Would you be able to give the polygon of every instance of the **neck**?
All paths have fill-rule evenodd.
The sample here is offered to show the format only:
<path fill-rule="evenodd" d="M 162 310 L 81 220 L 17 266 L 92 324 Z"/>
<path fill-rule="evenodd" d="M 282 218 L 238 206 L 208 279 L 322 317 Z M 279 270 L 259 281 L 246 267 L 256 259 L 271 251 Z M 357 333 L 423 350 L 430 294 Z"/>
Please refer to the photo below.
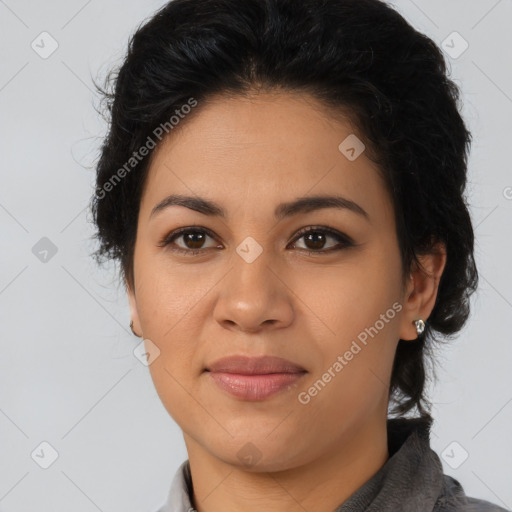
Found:
<path fill-rule="evenodd" d="M 185 434 L 185 440 L 187 447 L 194 492 L 194 504 L 197 512 L 211 512 L 215 511 L 232 512 L 243 510 L 249 512 L 264 510 L 268 512 L 317 512 L 336 509 L 375 474 L 388 461 L 387 427 L 386 418 L 380 418 L 357 425 L 342 433 L 335 446 L 329 446 L 322 455 L 307 463 L 284 470 L 268 472 L 249 471 L 225 462 L 214 456 Z"/>

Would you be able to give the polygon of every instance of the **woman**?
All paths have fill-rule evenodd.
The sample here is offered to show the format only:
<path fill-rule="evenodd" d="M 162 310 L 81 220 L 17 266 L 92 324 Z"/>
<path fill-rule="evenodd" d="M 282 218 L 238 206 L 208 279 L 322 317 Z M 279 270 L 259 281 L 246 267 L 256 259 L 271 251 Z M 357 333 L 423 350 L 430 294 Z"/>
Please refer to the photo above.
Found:
<path fill-rule="evenodd" d="M 488 502 L 467 497 L 459 482 L 443 473 L 440 459 L 429 446 L 430 404 L 425 394 L 426 361 L 440 335 L 452 335 L 461 329 L 469 316 L 469 297 L 476 288 L 478 276 L 473 255 L 474 233 L 464 196 L 470 136 L 457 108 L 458 88 L 447 77 L 442 53 L 430 39 L 414 30 L 396 11 L 380 0 L 174 0 L 137 30 L 119 72 L 111 76 L 112 91 L 104 91 L 112 119 L 97 168 L 97 189 L 92 205 L 100 243 L 96 257 L 119 259 L 131 307 L 132 331 L 143 339 L 142 351 L 161 401 L 183 431 L 188 457 L 177 473 L 162 511 L 213 511 L 494 511 L 505 510 Z"/>

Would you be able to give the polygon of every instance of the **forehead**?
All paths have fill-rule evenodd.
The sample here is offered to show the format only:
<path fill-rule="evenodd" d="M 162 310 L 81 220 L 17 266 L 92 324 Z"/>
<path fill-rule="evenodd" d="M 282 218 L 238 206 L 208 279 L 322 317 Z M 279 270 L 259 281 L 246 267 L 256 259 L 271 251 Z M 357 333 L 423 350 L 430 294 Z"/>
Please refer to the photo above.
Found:
<path fill-rule="evenodd" d="M 384 184 L 376 166 L 358 144 L 364 140 L 349 119 L 331 115 L 328 109 L 306 94 L 284 93 L 264 93 L 243 97 L 215 97 L 199 107 L 162 141 L 152 156 L 141 206 L 141 214 L 149 215 L 151 208 L 169 194 L 176 193 L 210 198 L 216 202 L 222 202 L 229 214 L 230 207 L 237 208 L 243 203 L 248 209 L 262 207 L 264 203 L 278 203 L 307 195 L 337 193 L 368 206 L 365 210 L 374 210 L 374 215 L 381 215 L 390 206 Z M 345 153 L 352 146 L 361 155 L 353 159 L 354 152 Z"/>

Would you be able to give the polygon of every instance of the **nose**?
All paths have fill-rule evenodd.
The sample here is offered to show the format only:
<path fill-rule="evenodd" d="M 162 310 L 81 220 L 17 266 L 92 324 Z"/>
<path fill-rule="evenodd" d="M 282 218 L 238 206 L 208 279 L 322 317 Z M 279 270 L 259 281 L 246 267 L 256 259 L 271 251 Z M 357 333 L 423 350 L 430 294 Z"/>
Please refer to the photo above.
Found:
<path fill-rule="evenodd" d="M 292 323 L 294 317 L 293 294 L 279 274 L 279 268 L 264 251 L 257 259 L 249 263 L 237 254 L 233 257 L 231 269 L 219 284 L 218 295 L 213 312 L 215 320 L 225 328 L 232 330 L 236 329 L 244 332 L 255 333 L 265 329 L 278 329 L 286 327 Z"/>

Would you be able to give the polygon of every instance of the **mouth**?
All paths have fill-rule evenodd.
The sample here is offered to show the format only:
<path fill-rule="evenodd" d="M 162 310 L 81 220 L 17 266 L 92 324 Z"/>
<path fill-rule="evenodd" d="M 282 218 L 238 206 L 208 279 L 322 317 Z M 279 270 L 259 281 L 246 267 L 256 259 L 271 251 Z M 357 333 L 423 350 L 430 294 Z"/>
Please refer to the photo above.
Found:
<path fill-rule="evenodd" d="M 205 371 L 220 389 L 239 399 L 249 401 L 261 401 L 282 391 L 291 389 L 307 372 L 304 368 L 290 361 L 277 357 L 266 356 L 260 357 L 232 356 L 215 361 L 206 367 Z"/>

